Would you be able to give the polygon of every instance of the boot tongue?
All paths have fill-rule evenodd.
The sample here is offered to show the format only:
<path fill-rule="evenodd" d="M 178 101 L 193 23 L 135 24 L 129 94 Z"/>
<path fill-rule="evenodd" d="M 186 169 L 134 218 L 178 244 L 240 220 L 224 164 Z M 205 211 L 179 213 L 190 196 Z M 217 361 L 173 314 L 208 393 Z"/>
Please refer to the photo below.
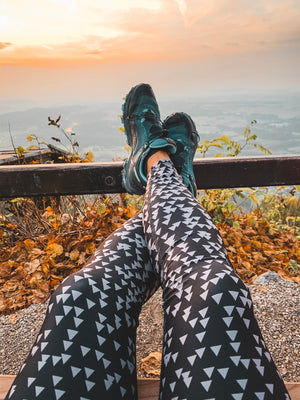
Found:
<path fill-rule="evenodd" d="M 173 140 L 164 138 L 163 137 L 157 138 L 157 137 L 151 141 L 149 141 L 149 147 L 152 149 L 163 149 L 167 152 L 171 154 L 175 154 L 176 150 L 177 149 L 176 144 Z"/>

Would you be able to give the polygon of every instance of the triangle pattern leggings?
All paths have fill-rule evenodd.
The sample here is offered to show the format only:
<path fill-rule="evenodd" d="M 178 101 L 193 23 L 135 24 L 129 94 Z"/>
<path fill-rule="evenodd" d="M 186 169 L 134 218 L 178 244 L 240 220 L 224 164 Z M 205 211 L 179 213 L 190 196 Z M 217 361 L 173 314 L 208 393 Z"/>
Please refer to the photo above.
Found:
<path fill-rule="evenodd" d="M 160 284 L 163 289 L 164 327 L 163 356 L 160 389 L 160 400 L 286 400 L 290 398 L 262 337 L 253 312 L 252 302 L 248 290 L 235 272 L 229 260 L 219 232 L 210 218 L 183 184 L 172 163 L 167 160 L 160 160 L 150 171 L 143 210 L 105 240 L 82 270 L 66 278 L 51 297 L 44 324 L 28 357 L 18 374 L 5 400 L 137 400 L 135 356 L 135 341 L 138 318 L 142 305 L 154 292 Z"/>

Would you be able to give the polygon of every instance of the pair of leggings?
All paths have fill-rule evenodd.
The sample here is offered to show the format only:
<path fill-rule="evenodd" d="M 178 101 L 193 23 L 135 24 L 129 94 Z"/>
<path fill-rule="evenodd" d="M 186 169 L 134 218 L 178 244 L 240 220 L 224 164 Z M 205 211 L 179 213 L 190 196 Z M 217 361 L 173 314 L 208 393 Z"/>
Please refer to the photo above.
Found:
<path fill-rule="evenodd" d="M 161 286 L 163 291 L 164 327 L 160 393 L 160 400 L 286 400 L 290 398 L 263 339 L 255 317 L 249 291 L 235 272 L 230 262 L 219 232 L 209 216 L 183 184 L 172 163 L 163 159 L 153 166 L 149 174 L 143 210 L 117 230 L 103 242 L 83 269 L 67 277 L 51 297 L 43 326 L 29 355 L 17 376 L 5 400 L 137 400 L 137 386 L 135 356 L 136 329 L 142 304 Z"/>

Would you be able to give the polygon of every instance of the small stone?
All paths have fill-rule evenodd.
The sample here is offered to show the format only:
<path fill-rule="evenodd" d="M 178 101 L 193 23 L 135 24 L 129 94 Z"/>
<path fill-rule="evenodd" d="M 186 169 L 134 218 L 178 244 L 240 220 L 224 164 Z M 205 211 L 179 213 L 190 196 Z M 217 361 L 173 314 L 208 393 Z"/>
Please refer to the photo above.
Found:
<path fill-rule="evenodd" d="M 273 271 L 269 271 L 267 272 L 262 274 L 257 278 L 255 280 L 253 283 L 253 284 L 262 285 L 267 284 L 265 283 L 276 282 L 281 281 L 282 279 L 278 274 Z"/>

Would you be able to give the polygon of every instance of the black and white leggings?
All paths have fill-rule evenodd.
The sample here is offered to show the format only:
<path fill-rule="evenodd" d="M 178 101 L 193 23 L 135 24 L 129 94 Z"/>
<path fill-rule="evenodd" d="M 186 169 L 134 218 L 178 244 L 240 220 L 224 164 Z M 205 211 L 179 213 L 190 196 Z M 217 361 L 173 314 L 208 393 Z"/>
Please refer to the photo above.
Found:
<path fill-rule="evenodd" d="M 286 400 L 290 398 L 262 337 L 255 317 L 249 292 L 231 265 L 219 233 L 211 219 L 186 188 L 170 161 L 161 160 L 150 171 L 143 210 L 105 240 L 82 270 L 67 277 L 51 297 L 45 320 L 31 352 L 16 378 L 6 399 L 15 400 L 136 400 L 137 396 L 135 356 L 135 342 L 138 319 L 142 304 L 151 296 L 160 284 L 163 289 L 164 329 L 160 395 L 160 400 Z"/>

